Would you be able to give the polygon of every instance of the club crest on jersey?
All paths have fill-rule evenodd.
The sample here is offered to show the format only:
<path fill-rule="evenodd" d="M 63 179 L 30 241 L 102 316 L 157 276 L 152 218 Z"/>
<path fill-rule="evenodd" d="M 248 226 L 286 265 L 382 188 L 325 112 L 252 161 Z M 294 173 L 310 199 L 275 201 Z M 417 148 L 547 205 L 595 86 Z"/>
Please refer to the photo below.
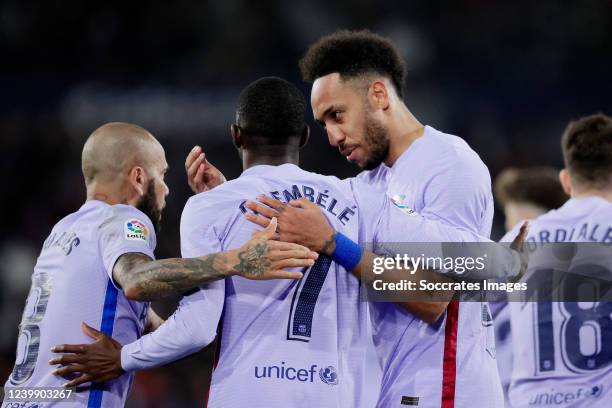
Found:
<path fill-rule="evenodd" d="M 417 214 L 415 210 L 409 207 L 408 202 L 407 204 L 406 196 L 401 194 L 395 194 L 390 196 L 390 198 L 394 205 L 407 215 L 416 216 Z"/>
<path fill-rule="evenodd" d="M 338 376 L 334 367 L 332 366 L 328 366 L 320 369 L 319 374 L 321 381 L 329 385 L 337 385 L 338 383 Z"/>
<path fill-rule="evenodd" d="M 125 222 L 124 229 L 124 236 L 126 240 L 137 241 L 142 241 L 146 242 L 148 238 L 149 234 L 148 228 L 146 226 L 143 222 L 137 219 L 133 219 Z"/>

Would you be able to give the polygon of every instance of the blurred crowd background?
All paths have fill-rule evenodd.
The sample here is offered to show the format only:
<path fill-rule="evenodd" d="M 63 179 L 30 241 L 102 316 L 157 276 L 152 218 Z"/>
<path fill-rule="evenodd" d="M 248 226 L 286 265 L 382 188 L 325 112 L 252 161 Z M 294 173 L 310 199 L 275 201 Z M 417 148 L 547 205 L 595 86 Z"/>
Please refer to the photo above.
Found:
<path fill-rule="evenodd" d="M 313 41 L 340 28 L 368 28 L 393 39 L 408 64 L 405 103 L 422 122 L 466 139 L 488 165 L 493 177 L 504 167 L 536 165 L 562 166 L 559 138 L 569 120 L 597 111 L 612 114 L 610 75 L 612 64 L 612 1 L 559 2 L 554 0 L 505 2 L 470 0 L 443 2 L 339 0 L 333 3 L 321 0 L 267 1 L 226 0 L 210 2 L 45 2 L 0 1 L 0 190 L 2 214 L 0 221 L 0 383 L 4 382 L 12 369 L 19 322 L 36 257 L 53 223 L 82 205 L 85 193 L 80 167 L 80 152 L 85 139 L 97 126 L 109 121 L 129 121 L 149 129 L 164 144 L 171 169 L 167 177 L 171 190 L 156 253 L 160 258 L 179 255 L 178 220 L 190 192 L 185 179 L 184 158 L 195 143 L 203 146 L 209 160 L 231 178 L 238 176 L 242 168 L 228 134 L 240 88 L 261 76 L 277 75 L 295 82 L 309 97 L 310 85 L 301 81 L 297 61 Z M 199 354 L 162 369 L 139 373 L 127 407 L 200 407 L 207 391 L 213 351 L 211 346 Z M 311 143 L 303 150 L 302 165 L 308 170 L 345 177 L 358 173 L 328 144 L 325 132 L 308 117 L 312 130 Z M 165 317 L 174 310 L 176 299 L 153 305 Z M 496 215 L 493 238 L 503 235 L 503 216 Z"/>

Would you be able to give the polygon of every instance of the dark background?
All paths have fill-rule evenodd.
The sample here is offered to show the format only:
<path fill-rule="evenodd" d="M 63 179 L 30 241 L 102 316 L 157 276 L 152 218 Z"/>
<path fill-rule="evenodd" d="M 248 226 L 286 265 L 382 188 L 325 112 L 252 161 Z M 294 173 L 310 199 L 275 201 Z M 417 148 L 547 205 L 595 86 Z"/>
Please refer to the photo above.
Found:
<path fill-rule="evenodd" d="M 158 257 L 179 255 L 178 219 L 189 193 L 183 167 L 185 155 L 196 142 L 203 146 L 210 160 L 232 179 L 240 174 L 241 166 L 228 134 L 239 89 L 261 76 L 278 75 L 295 82 L 309 97 L 310 85 L 301 81 L 296 63 L 311 42 L 340 28 L 368 28 L 394 39 L 409 68 L 405 102 L 421 122 L 465 138 L 484 160 L 494 177 L 504 166 L 562 165 L 558 138 L 569 120 L 597 111 L 612 114 L 610 75 L 612 64 L 612 1 L 557 2 L 552 1 L 496 3 L 476 0 L 445 2 L 396 1 L 392 2 L 340 1 L 241 1 L 191 2 L 179 0 L 168 6 L 167 2 L 49 2 L 0 1 L 0 189 L 2 210 L 0 220 L 0 383 L 12 369 L 17 329 L 36 256 L 53 223 L 82 205 L 85 192 L 80 167 L 80 152 L 87 134 L 106 121 L 130 121 L 148 129 L 164 144 L 171 168 L 167 178 L 171 191 L 164 217 L 164 231 L 158 238 Z M 207 391 L 211 349 L 165 368 L 139 373 L 129 407 L 198 406 Z M 302 165 L 308 170 L 345 177 L 357 172 L 329 145 L 322 129 L 314 125 L 310 144 L 303 151 Z M 174 302 L 154 305 L 165 316 L 173 310 Z M 503 219 L 497 214 L 493 237 L 502 235 Z"/>

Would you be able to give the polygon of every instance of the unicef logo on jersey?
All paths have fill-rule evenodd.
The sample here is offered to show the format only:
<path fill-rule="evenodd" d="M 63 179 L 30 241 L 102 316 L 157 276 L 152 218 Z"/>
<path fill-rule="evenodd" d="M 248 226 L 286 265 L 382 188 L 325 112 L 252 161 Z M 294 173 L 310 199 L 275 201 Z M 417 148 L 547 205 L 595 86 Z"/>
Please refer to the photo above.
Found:
<path fill-rule="evenodd" d="M 566 406 L 571 403 L 579 400 L 592 399 L 596 399 L 601 397 L 603 392 L 603 384 L 597 384 L 586 388 L 580 387 L 573 390 L 557 390 L 553 389 L 544 392 L 538 393 L 530 397 L 529 406 Z"/>
<path fill-rule="evenodd" d="M 295 367 L 287 364 L 282 360 L 280 364 L 272 365 L 259 365 L 254 367 L 254 375 L 256 379 L 272 379 L 294 381 L 305 383 L 315 383 L 317 371 L 321 381 L 326 384 L 331 385 L 337 385 L 339 381 L 337 371 L 333 366 L 320 367 L 316 364 L 312 364 L 308 367 Z"/>
<path fill-rule="evenodd" d="M 601 385 L 595 385 L 597 386 L 593 386 L 587 395 L 588 397 L 592 398 L 596 398 L 600 397 L 603 391 L 603 386 Z"/>
<path fill-rule="evenodd" d="M 329 385 L 337 385 L 338 383 L 338 376 L 334 367 L 332 366 L 328 366 L 320 369 L 319 374 L 319 376 L 322 382 Z"/>

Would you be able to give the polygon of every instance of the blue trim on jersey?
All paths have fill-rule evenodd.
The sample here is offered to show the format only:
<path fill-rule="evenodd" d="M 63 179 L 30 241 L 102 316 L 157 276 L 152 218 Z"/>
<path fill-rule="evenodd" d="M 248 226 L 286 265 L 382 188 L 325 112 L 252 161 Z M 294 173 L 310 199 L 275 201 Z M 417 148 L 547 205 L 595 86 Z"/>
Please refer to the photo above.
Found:
<path fill-rule="evenodd" d="M 106 290 L 102 319 L 100 329 L 100 331 L 109 336 L 112 336 L 116 312 L 117 304 L 118 289 L 113 284 L 109 278 Z M 94 383 L 91 385 L 87 408 L 101 408 L 102 400 L 104 385 L 104 383 Z"/>

